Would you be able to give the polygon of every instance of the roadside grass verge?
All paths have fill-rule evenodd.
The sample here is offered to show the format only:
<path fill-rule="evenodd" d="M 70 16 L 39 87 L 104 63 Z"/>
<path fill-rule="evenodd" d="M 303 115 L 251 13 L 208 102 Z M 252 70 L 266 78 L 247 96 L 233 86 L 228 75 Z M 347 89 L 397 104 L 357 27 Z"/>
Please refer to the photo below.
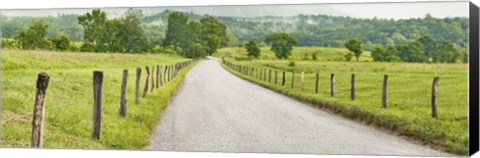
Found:
<path fill-rule="evenodd" d="M 268 83 L 268 70 L 267 74 L 267 80 L 263 80 L 263 73 L 261 79 L 241 73 L 229 68 L 222 64 L 227 70 L 240 77 L 275 91 L 329 110 L 349 118 L 377 126 L 383 129 L 418 140 L 437 149 L 456 154 L 466 155 L 468 151 L 468 126 L 467 122 L 468 106 L 468 64 L 420 64 L 398 63 L 354 62 L 342 62 L 332 61 L 328 62 L 308 61 L 296 61 L 296 67 L 289 67 L 287 60 L 237 60 L 233 57 L 227 57 L 226 60 L 239 65 L 261 68 L 267 68 L 272 70 L 272 81 Z M 440 76 L 438 96 L 438 119 L 432 119 L 431 114 L 431 86 L 434 76 Z M 383 110 L 381 101 L 383 78 L 384 73 L 389 75 L 387 108 Z M 350 77 L 353 72 L 356 76 L 356 101 L 351 101 L 350 96 Z M 330 75 L 335 72 L 336 92 L 334 97 L 330 96 Z M 300 91 L 300 71 L 305 71 L 305 92 Z M 315 81 L 317 71 L 320 75 L 319 93 L 315 95 Z M 286 71 L 286 85 L 281 87 L 281 77 L 284 70 Z M 290 88 L 292 75 L 291 70 L 295 70 L 295 78 L 294 89 Z M 278 72 L 278 83 L 274 84 L 274 70 Z"/>
<path fill-rule="evenodd" d="M 92 53 L 68 53 L 37 51 L 3 50 L 2 55 L 2 140 L 1 145 L 5 147 L 29 147 L 36 77 L 38 73 L 43 71 L 49 73 L 50 81 L 46 96 L 45 112 L 44 143 L 44 148 L 79 148 L 102 149 L 141 149 L 149 144 L 151 135 L 171 97 L 177 90 L 183 82 L 185 73 L 189 71 L 196 63 L 190 65 L 181 70 L 175 78 L 152 92 L 149 90 L 146 98 L 140 98 L 140 104 L 135 105 L 135 75 L 136 67 L 142 67 L 142 75 L 140 85 L 142 95 L 146 77 L 145 66 L 162 65 L 167 65 L 189 60 L 173 55 L 133 54 Z M 93 114 L 93 70 L 100 70 L 104 72 L 104 94 L 102 126 L 100 140 L 98 141 L 91 138 Z M 121 82 L 123 69 L 128 69 L 127 100 L 127 118 L 119 116 Z"/>

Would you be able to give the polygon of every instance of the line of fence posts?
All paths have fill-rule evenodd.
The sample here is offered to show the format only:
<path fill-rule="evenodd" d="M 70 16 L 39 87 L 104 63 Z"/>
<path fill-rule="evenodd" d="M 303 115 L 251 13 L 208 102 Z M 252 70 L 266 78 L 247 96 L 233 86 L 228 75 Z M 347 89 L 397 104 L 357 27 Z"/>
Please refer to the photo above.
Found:
<path fill-rule="evenodd" d="M 31 143 L 31 147 L 38 148 L 43 148 L 43 131 L 45 115 L 46 91 L 48 87 L 50 78 L 48 74 L 44 72 L 40 72 L 37 77 L 35 97 L 33 113 L 32 120 Z M 99 140 L 101 135 L 102 117 L 103 112 L 102 109 L 104 97 L 103 93 L 104 75 L 103 71 L 93 71 L 93 118 L 92 131 L 91 135 L 92 139 Z M 120 104 L 119 113 L 122 117 L 126 117 L 127 113 L 127 91 L 128 69 L 124 69 L 122 75 Z M 142 70 L 139 66 L 136 69 L 135 98 L 135 103 L 139 104 L 140 100 L 139 98 L 140 94 L 139 90 L 140 88 L 141 74 Z M 144 96 L 148 90 L 148 82 L 150 73 L 148 65 L 146 69 L 147 74 L 145 87 L 144 92 Z M 177 72 L 182 67 L 193 62 L 191 60 L 181 63 L 177 63 L 178 67 Z M 160 67 L 157 65 L 157 77 L 161 75 L 159 72 Z M 154 71 L 152 68 L 152 81 L 150 82 L 154 82 Z M 152 84 L 152 90 L 153 88 L 153 83 Z M 158 82 L 159 78 L 157 78 Z"/>
<path fill-rule="evenodd" d="M 437 109 L 437 103 L 438 85 L 439 77 L 434 77 L 432 85 L 432 91 L 431 97 L 432 95 L 431 104 L 432 114 L 432 118 L 438 118 Z M 256 68 L 252 67 L 250 72 L 248 67 L 246 70 L 246 74 L 259 79 L 262 79 L 262 73 L 263 75 L 263 80 L 267 81 L 266 80 L 266 68 Z M 382 108 L 387 109 L 387 98 L 388 80 L 388 76 L 386 73 L 383 80 L 382 95 Z M 355 74 L 351 74 L 351 85 L 350 92 L 352 102 L 356 99 L 356 91 L 355 87 L 356 83 L 356 79 Z M 331 73 L 330 78 L 330 93 L 332 97 L 335 96 L 335 73 Z M 320 75 L 317 71 L 316 75 L 315 86 L 315 93 L 318 94 L 320 78 Z M 304 71 L 301 72 L 301 77 L 300 81 L 301 91 L 304 92 Z M 294 88 L 295 76 L 295 71 L 292 71 L 292 77 L 291 88 Z M 282 71 L 282 81 L 281 85 L 284 86 L 286 77 L 285 71 Z M 226 65 L 231 67 L 240 66 L 225 61 L 224 62 Z M 277 85 L 277 70 L 274 70 L 274 81 Z M 268 82 L 271 82 L 271 69 L 269 69 Z M 242 71 L 241 67 L 240 69 L 236 71 Z"/>

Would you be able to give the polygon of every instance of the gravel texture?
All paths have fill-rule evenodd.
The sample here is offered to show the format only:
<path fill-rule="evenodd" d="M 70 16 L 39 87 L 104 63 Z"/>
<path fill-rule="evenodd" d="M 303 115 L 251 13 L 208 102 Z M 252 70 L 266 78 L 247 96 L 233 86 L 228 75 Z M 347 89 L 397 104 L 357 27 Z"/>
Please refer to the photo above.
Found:
<path fill-rule="evenodd" d="M 434 150 L 425 146 L 416 144 L 398 137 L 359 123 L 318 109 L 239 78 L 222 68 L 218 59 L 210 57 L 201 62 L 188 72 L 183 84 L 168 106 L 151 139 L 151 144 L 147 149 L 152 150 L 175 151 L 205 151 L 228 152 L 255 152 L 278 153 L 333 154 L 390 155 L 441 156 L 453 156 L 446 153 Z"/>

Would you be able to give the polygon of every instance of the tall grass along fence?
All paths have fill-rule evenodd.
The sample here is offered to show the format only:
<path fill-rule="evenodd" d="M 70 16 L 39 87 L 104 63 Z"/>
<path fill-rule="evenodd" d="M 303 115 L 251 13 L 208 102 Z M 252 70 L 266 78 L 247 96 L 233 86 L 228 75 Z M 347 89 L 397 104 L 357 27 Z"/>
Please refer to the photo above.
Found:
<path fill-rule="evenodd" d="M 275 80 L 274 84 L 277 84 L 277 70 L 268 69 L 269 68 L 262 68 L 248 66 L 235 64 L 225 60 L 222 60 L 222 63 L 231 69 L 239 72 L 254 78 L 267 82 L 271 82 L 272 73 L 269 73 L 268 73 L 268 81 L 267 78 L 267 70 L 270 72 L 275 71 L 274 76 L 273 76 Z M 431 89 L 431 115 L 434 120 L 438 117 L 437 110 L 437 101 L 438 85 L 439 77 L 434 77 Z M 282 80 L 281 86 L 285 86 L 286 73 L 291 73 L 291 83 L 290 88 L 295 88 L 294 83 L 297 82 L 299 83 L 301 91 L 304 92 L 305 80 L 304 78 L 305 74 L 302 70 L 301 75 L 299 81 L 295 81 L 295 71 L 287 72 L 285 70 L 281 70 L 282 72 L 281 80 Z M 384 76 L 382 90 L 382 103 L 381 108 L 387 109 L 387 101 L 388 95 L 387 91 L 388 87 L 388 76 L 386 73 Z M 351 74 L 351 80 L 350 97 L 352 101 L 354 101 L 356 92 L 355 85 L 355 74 Z M 335 97 L 335 73 L 331 73 L 330 78 L 330 93 L 331 97 Z M 315 85 L 315 94 L 318 94 L 319 90 L 319 86 L 320 74 L 316 72 L 316 79 L 314 87 Z M 256 74 L 259 70 L 260 75 L 254 75 L 254 71 Z M 263 76 L 261 75 L 263 71 Z"/>
<path fill-rule="evenodd" d="M 45 109 L 45 99 L 48 85 L 49 85 L 50 76 L 44 72 L 40 72 L 37 77 L 35 101 L 32 124 L 31 143 L 31 147 L 42 148 L 43 144 L 43 132 Z M 148 91 L 152 92 L 165 84 L 175 78 L 180 70 L 198 60 L 199 59 L 192 59 L 187 61 L 176 63 L 172 65 L 161 65 L 145 66 L 145 85 L 143 93 L 143 98 L 147 97 Z M 93 71 L 93 85 L 92 89 L 94 102 L 93 103 L 93 116 L 92 139 L 100 140 L 101 136 L 100 136 L 102 124 L 102 115 L 103 91 L 104 71 Z M 127 89 L 128 69 L 124 69 L 121 78 L 122 78 L 120 94 L 121 94 L 119 110 L 119 114 L 123 117 L 127 117 Z M 140 85 L 142 74 L 142 67 L 136 67 L 135 104 L 140 104 Z"/>

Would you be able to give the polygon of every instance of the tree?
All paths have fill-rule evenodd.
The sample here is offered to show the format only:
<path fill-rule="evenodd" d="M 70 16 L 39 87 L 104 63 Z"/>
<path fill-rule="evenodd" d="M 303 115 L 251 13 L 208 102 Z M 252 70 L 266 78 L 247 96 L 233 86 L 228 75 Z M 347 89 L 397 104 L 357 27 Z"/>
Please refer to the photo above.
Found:
<path fill-rule="evenodd" d="M 47 40 L 45 39 L 47 32 L 48 25 L 46 24 L 41 20 L 39 20 L 32 24 L 25 30 L 21 31 L 15 38 L 15 42 L 16 40 L 18 47 L 25 50 L 28 49 L 48 49 L 51 47 L 51 43 Z"/>
<path fill-rule="evenodd" d="M 51 38 L 49 39 L 52 43 L 55 50 L 64 51 L 65 51 L 71 48 L 70 41 L 70 40 L 67 35 L 62 35 L 60 36 L 55 38 Z"/>
<path fill-rule="evenodd" d="M 184 14 L 180 12 L 173 12 L 168 15 L 168 21 L 165 39 L 164 38 L 163 45 L 164 47 L 169 45 L 178 46 L 181 44 L 181 40 L 183 39 L 187 39 L 188 38 L 186 32 L 186 26 L 188 21 L 188 17 Z"/>
<path fill-rule="evenodd" d="M 199 21 L 202 25 L 202 38 L 205 42 L 204 47 L 206 48 L 208 56 L 214 53 L 215 53 L 222 43 L 226 43 L 228 39 L 227 36 L 226 30 L 227 26 L 214 17 L 210 16 L 206 16 Z"/>
<path fill-rule="evenodd" d="M 399 61 L 400 59 L 397 54 L 398 54 L 397 50 L 393 46 L 389 46 L 386 48 L 381 47 L 383 46 L 378 45 L 372 50 L 371 54 L 374 61 L 387 61 L 385 62 Z"/>
<path fill-rule="evenodd" d="M 95 48 L 100 45 L 104 44 L 101 39 L 103 38 L 104 34 L 105 24 L 107 20 L 106 13 L 102 11 L 99 9 L 93 9 L 91 13 L 87 13 L 83 15 L 78 17 L 78 21 L 80 25 L 84 28 L 84 43 L 92 43 L 92 44 Z"/>
<path fill-rule="evenodd" d="M 378 45 L 377 44 L 371 52 L 371 55 L 374 61 L 386 61 L 385 58 L 385 50 L 382 46 Z"/>
<path fill-rule="evenodd" d="M 291 55 L 292 47 L 299 43 L 299 41 L 293 36 L 286 33 L 274 33 L 276 34 L 272 34 L 265 39 L 265 42 L 269 44 L 271 44 L 271 49 L 274 53 L 275 52 L 276 57 L 280 59 L 286 59 Z"/>
<path fill-rule="evenodd" d="M 398 50 L 399 56 L 402 60 L 409 62 L 425 62 L 427 61 L 427 57 L 424 53 L 423 51 L 423 47 L 421 43 L 417 41 L 411 41 L 406 44 L 400 45 L 395 48 Z"/>
<path fill-rule="evenodd" d="M 248 55 L 249 56 L 251 56 L 257 58 L 261 55 L 260 54 L 261 50 L 258 47 L 254 41 L 249 41 L 245 46 L 246 51 L 247 49 Z"/>
<path fill-rule="evenodd" d="M 146 44 L 146 39 L 144 36 L 144 32 L 140 25 L 141 25 L 142 10 L 129 9 L 119 20 L 120 21 L 119 25 L 119 37 L 124 50 L 121 52 L 132 53 L 139 53 L 145 51 L 148 46 Z"/>
<path fill-rule="evenodd" d="M 345 43 L 345 47 L 350 51 L 353 52 L 355 57 L 356 57 L 356 61 L 359 61 L 359 58 L 362 53 L 363 53 L 361 45 L 361 41 L 356 38 L 353 38 L 349 40 Z"/>

